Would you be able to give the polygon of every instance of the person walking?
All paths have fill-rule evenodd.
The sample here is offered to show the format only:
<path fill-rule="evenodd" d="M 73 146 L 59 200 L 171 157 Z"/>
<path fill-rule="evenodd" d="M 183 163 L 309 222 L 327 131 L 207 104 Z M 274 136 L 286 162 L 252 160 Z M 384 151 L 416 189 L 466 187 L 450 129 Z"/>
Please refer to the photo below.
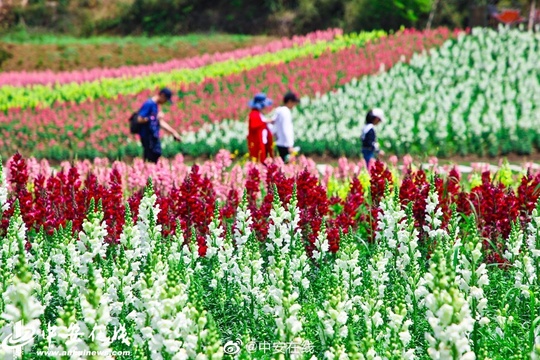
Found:
<path fill-rule="evenodd" d="M 273 101 L 267 97 L 265 93 L 259 93 L 248 104 L 251 110 L 249 116 L 248 134 L 247 139 L 249 155 L 251 159 L 257 162 L 264 162 L 267 157 L 273 157 L 273 137 L 268 124 L 269 122 L 262 113 L 262 110 L 273 104 Z"/>
<path fill-rule="evenodd" d="M 300 101 L 296 94 L 289 91 L 284 96 L 283 101 L 283 105 L 276 109 L 272 119 L 273 121 L 273 132 L 276 138 L 276 143 L 279 155 L 285 163 L 289 162 L 295 151 L 294 144 L 294 131 L 291 111 Z"/>
<path fill-rule="evenodd" d="M 376 138 L 375 126 L 384 121 L 385 117 L 383 110 L 378 108 L 374 108 L 367 113 L 365 123 L 366 123 L 363 128 L 361 137 L 362 143 L 362 153 L 367 167 L 370 168 L 371 159 L 375 159 L 378 154 L 385 154 L 379 149 L 379 145 Z"/>
<path fill-rule="evenodd" d="M 156 163 L 161 156 L 162 152 L 160 137 L 160 129 L 162 128 L 171 134 L 178 141 L 180 141 L 180 134 L 170 126 L 164 119 L 164 114 L 159 110 L 159 106 L 167 103 L 172 103 L 172 92 L 169 88 L 164 88 L 159 91 L 159 93 L 146 101 L 142 106 L 138 112 L 139 134 L 143 148 L 143 157 L 145 161 Z"/>

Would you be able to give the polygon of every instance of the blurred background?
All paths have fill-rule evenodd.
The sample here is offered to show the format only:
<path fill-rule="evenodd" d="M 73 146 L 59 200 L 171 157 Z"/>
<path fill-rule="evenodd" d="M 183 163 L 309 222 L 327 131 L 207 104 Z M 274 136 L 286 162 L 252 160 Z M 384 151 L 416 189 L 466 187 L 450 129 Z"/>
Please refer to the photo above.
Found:
<path fill-rule="evenodd" d="M 255 1 L 251 0 L 0 0 L 0 23 L 3 30 L 26 29 L 51 31 L 79 36 L 89 36 L 99 34 L 132 34 L 165 35 L 198 32 L 220 32 L 250 34 L 287 35 L 305 33 L 318 29 L 337 27 L 350 31 L 378 29 L 391 30 L 402 26 L 422 28 L 428 23 L 430 12 L 435 9 L 432 26 L 464 27 L 482 25 L 488 6 L 518 9 L 525 15 L 531 5 L 532 0 L 503 0 L 499 1 L 477 0 L 271 0 Z"/>

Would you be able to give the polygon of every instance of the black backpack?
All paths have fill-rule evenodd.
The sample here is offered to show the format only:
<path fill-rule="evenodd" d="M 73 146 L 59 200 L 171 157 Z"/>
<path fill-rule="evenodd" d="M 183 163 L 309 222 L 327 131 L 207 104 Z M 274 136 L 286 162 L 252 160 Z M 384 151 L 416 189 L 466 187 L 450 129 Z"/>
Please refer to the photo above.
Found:
<path fill-rule="evenodd" d="M 140 125 L 141 125 L 138 121 L 138 112 L 133 112 L 129 119 L 130 129 L 130 133 L 133 134 L 138 134 L 140 131 Z"/>

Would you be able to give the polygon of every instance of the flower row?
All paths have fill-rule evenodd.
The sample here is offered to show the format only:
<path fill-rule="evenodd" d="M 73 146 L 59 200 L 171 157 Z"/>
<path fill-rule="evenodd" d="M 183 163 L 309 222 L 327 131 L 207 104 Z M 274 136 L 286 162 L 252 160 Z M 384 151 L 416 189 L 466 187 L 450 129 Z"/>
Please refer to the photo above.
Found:
<path fill-rule="evenodd" d="M 380 202 L 388 186 L 399 190 L 397 194 L 403 206 L 411 205 L 415 221 L 422 227 L 424 223 L 427 191 L 434 186 L 440 195 L 439 199 L 445 213 L 445 225 L 449 219 L 450 210 L 454 205 L 460 213 L 478 215 L 479 232 L 492 242 L 485 244 L 490 256 L 500 257 L 505 245 L 501 237 L 509 234 L 514 222 L 525 223 L 540 194 L 540 173 L 529 170 L 520 174 L 513 173 L 508 167 L 504 167 L 492 176 L 489 171 L 472 174 L 468 180 L 462 179 L 457 169 L 436 167 L 432 170 L 416 169 L 409 163 L 400 170 L 394 166 L 387 167 L 379 161 L 369 174 L 362 164 L 353 164 L 342 158 L 337 169 L 326 168 L 325 173 L 319 173 L 313 162 L 305 159 L 295 165 L 284 165 L 279 161 L 264 165 L 249 163 L 244 165 L 232 164 L 226 153 L 221 153 L 217 160 L 189 167 L 179 158 L 169 163 L 162 161 L 156 166 L 137 162 L 131 166 L 116 161 L 111 167 L 107 162 L 63 164 L 61 171 L 52 171 L 46 162 L 27 161 L 17 154 L 7 162 L 6 180 L 0 193 L 0 207 L 11 205 L 18 199 L 25 224 L 36 233 L 42 229 L 49 234 L 69 224 L 73 231 L 79 231 L 91 201 L 100 202 L 110 231 L 108 241 L 117 243 L 119 234 L 125 222 L 124 212 L 128 210 L 135 215 L 148 179 L 152 177 L 161 211 L 159 222 L 166 234 L 174 233 L 179 227 L 186 233 L 203 238 L 206 233 L 217 203 L 220 208 L 220 220 L 226 222 L 234 218 L 236 208 L 245 190 L 256 224 L 257 236 L 262 239 L 268 232 L 268 217 L 275 190 L 282 201 L 289 199 L 296 188 L 302 209 L 302 223 L 311 227 L 313 237 L 325 223 L 335 248 L 339 247 L 338 232 L 348 232 L 350 227 L 367 235 L 373 234 Z M 4 214 L 2 226 L 7 227 L 14 206 Z"/>
<path fill-rule="evenodd" d="M 105 158 L 96 158 L 92 160 L 63 161 L 56 167 L 44 159 L 29 158 L 25 160 L 25 173 L 28 177 L 28 181 L 32 182 L 40 176 L 46 181 L 62 172 L 67 176 L 73 167 L 83 180 L 90 176 L 95 178 L 97 183 L 104 186 L 108 185 L 113 173 L 117 171 L 123 194 L 128 195 L 143 190 L 150 178 L 154 179 L 154 187 L 159 193 L 168 194 L 174 188 L 179 188 L 192 170 L 192 166 L 184 160 L 182 154 L 170 159 L 161 158 L 157 164 L 147 163 L 140 159 L 135 159 L 130 163 L 119 161 L 112 162 Z M 401 184 L 402 179 L 412 170 L 422 168 L 442 175 L 449 174 L 451 170 L 460 178 L 463 189 L 467 191 L 482 184 L 482 172 L 490 171 L 496 174 L 496 180 L 510 188 L 515 188 L 521 181 L 521 177 L 528 173 L 536 174 L 540 169 L 537 164 L 523 163 L 521 167 L 511 166 L 501 160 L 498 167 L 484 163 L 472 163 L 461 172 L 460 166 L 456 167 L 452 164 L 440 165 L 437 158 L 430 158 L 429 163 L 415 167 L 419 160 L 407 155 L 400 160 L 395 156 L 389 157 L 387 166 L 392 173 L 393 184 Z M 335 166 L 327 164 L 316 164 L 313 160 L 302 155 L 298 157 L 292 163 L 285 164 L 278 158 L 268 161 L 279 167 L 281 172 L 287 177 L 294 177 L 304 171 L 316 177 L 324 187 L 328 189 L 328 193 L 346 197 L 348 189 L 348 181 L 361 173 L 366 171 L 364 161 L 355 161 L 345 158 L 340 158 Z M 243 159 L 235 160 L 235 155 L 225 150 L 220 150 L 214 159 L 198 163 L 198 171 L 200 175 L 209 179 L 218 199 L 225 200 L 230 191 L 242 189 L 251 170 L 255 169 L 262 174 L 262 181 L 266 179 L 267 166 L 249 162 Z M 8 180 L 15 176 L 11 171 L 12 164 L 17 157 L 11 157 L 6 163 L 6 176 Z M 370 180 L 364 179 L 364 187 L 366 190 Z M 13 189 L 8 181 L 9 191 Z"/>
<path fill-rule="evenodd" d="M 498 213 L 508 221 L 515 206 L 534 185 L 522 184 L 516 195 L 493 183 L 487 174 L 482 185 L 463 204 L 449 199 L 462 197 L 456 177 L 426 179 L 424 172 L 411 173 L 398 190 L 383 186 L 392 180 L 380 162 L 372 173 L 370 196 L 362 192 L 360 182 L 354 179 L 346 201 L 335 200 L 326 207 L 324 191 L 307 172 L 289 180 L 270 166 L 267 176 L 271 184 L 260 206 L 254 195 L 260 191 L 255 171 L 246 184 L 246 196 L 215 212 L 211 188 L 195 169 L 176 194 L 164 198 L 154 192 L 151 185 L 127 208 L 120 227 L 110 220 L 118 215 L 120 199 L 111 197 L 118 190 L 101 188 L 90 178 L 84 187 L 90 194 L 81 192 L 76 173 L 40 188 L 39 180 L 29 195 L 22 178 L 14 181 L 18 200 L 1 204 L 9 221 L 0 237 L 2 252 L 0 284 L 4 290 L 0 311 L 0 340 L 7 344 L 22 333 L 33 335 L 22 346 L 26 358 L 38 358 L 42 352 L 126 352 L 130 358 L 221 359 L 228 355 L 259 359 L 378 358 L 408 359 L 421 358 L 444 359 L 514 358 L 518 348 L 522 357 L 539 358 L 538 311 L 534 296 L 540 289 L 540 216 L 535 199 L 518 213 L 524 217 L 511 226 Z M 51 232 L 27 225 L 30 195 L 44 206 L 55 192 L 66 198 L 56 208 L 84 203 L 69 201 L 69 196 L 90 199 L 82 209 L 71 209 L 71 214 L 86 210 L 86 215 Z M 494 251 L 483 233 L 488 223 L 501 228 L 495 235 L 502 247 Z M 174 232 L 163 221 L 172 211 L 177 227 Z M 11 162 L 22 175 L 24 164 L 19 157 Z M 9 356 L 3 346 L 0 355 Z M 475 213 L 466 206 L 479 207 Z M 538 185 L 538 177 L 530 179 Z"/>

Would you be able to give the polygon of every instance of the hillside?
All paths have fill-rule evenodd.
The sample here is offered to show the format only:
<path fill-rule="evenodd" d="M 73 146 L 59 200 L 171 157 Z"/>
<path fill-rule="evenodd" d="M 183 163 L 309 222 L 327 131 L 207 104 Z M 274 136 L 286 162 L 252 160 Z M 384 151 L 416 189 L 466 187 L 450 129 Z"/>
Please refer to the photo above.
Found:
<path fill-rule="evenodd" d="M 187 36 L 137 37 L 95 37 L 83 39 L 66 36 L 36 34 L 25 32 L 18 32 L 0 37 L 0 71 L 29 71 L 40 70 L 63 71 L 95 68 L 99 67 L 114 68 L 123 66 L 147 64 L 220 52 L 224 52 L 246 47 L 265 44 L 275 38 L 264 36 L 228 35 L 220 34 L 195 34 Z"/>

